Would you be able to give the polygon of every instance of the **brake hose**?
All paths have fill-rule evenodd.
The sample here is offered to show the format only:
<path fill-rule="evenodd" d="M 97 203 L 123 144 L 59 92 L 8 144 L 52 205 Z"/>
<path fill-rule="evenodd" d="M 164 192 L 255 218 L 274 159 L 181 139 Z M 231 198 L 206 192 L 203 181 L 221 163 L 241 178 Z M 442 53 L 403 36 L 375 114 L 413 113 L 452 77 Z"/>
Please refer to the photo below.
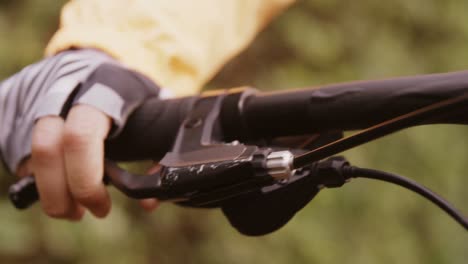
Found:
<path fill-rule="evenodd" d="M 320 160 L 331 156 L 352 148 L 382 137 L 409 127 L 422 124 L 424 120 L 447 114 L 464 107 L 468 104 L 468 92 L 459 96 L 441 101 L 416 110 L 411 112 L 394 118 L 382 123 L 376 125 L 352 135 L 333 142 L 298 156 L 294 160 L 294 167 L 299 168 Z"/>
<path fill-rule="evenodd" d="M 449 113 L 466 106 L 468 99 L 468 92 L 459 96 L 438 102 L 374 126 L 355 134 L 328 144 L 295 157 L 293 165 L 294 168 L 300 168 L 304 166 L 318 161 L 354 147 L 371 141 L 408 127 L 419 124 L 426 119 L 430 117 L 439 116 Z M 468 230 L 468 220 L 459 212 L 445 200 L 425 187 L 411 180 L 401 176 L 385 172 L 370 169 L 366 169 L 350 166 L 349 163 L 342 161 L 337 161 L 332 158 L 327 161 L 321 161 L 324 170 L 328 177 L 321 177 L 321 180 L 330 181 L 331 185 L 323 184 L 327 187 L 338 187 L 351 178 L 366 178 L 375 179 L 392 183 L 403 187 L 413 191 L 428 199 L 442 209 L 467 230 Z"/>
<path fill-rule="evenodd" d="M 374 179 L 387 182 L 392 183 L 413 191 L 428 199 L 448 214 L 455 220 L 460 224 L 468 231 L 468 220 L 456 209 L 447 201 L 432 191 L 425 187 L 410 179 L 394 174 L 386 172 L 371 169 L 361 168 L 353 166 L 350 166 L 345 169 L 345 174 L 353 178 L 363 178 Z"/>
<path fill-rule="evenodd" d="M 402 176 L 386 172 L 370 169 L 351 166 L 343 157 L 333 157 L 326 160 L 318 162 L 318 182 L 325 187 L 340 187 L 352 178 L 363 178 L 374 179 L 395 184 L 415 192 L 429 200 L 444 211 L 467 230 L 468 230 L 468 219 L 463 216 L 461 212 L 454 208 L 452 205 L 437 194 L 418 183 L 412 180 Z"/>

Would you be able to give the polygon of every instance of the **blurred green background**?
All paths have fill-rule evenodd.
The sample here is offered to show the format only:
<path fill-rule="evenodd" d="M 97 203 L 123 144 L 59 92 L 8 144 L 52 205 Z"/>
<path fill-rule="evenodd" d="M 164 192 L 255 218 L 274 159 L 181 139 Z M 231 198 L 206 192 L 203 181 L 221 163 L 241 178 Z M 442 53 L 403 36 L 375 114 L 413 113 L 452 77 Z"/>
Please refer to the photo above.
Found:
<path fill-rule="evenodd" d="M 112 189 L 114 205 L 111 215 L 106 220 L 96 220 L 88 216 L 79 224 L 50 219 L 42 214 L 38 205 L 26 212 L 18 212 L 12 208 L 6 198 L 7 187 L 14 179 L 2 172 L 0 183 L 0 263 L 341 263 L 421 263 L 428 264 L 451 263 L 468 263 L 468 238 L 465 231 L 437 208 L 413 193 L 385 183 L 357 180 L 340 189 L 323 191 L 285 227 L 276 233 L 260 238 L 244 237 L 232 229 L 218 210 L 183 209 L 170 204 L 163 204 L 157 212 L 150 214 L 142 212 L 135 203 Z M 260 35 L 249 49 L 225 67 L 207 88 L 234 86 L 248 84 L 267 90 L 310 86 L 336 82 L 468 69 L 468 0 L 397 0 L 385 1 L 373 0 L 351 1 L 325 0 L 303 0 L 287 11 Z M 356 165 L 376 168 L 406 175 L 432 188 L 468 214 L 468 195 L 465 188 L 468 184 L 468 127 L 440 125 L 409 129 L 344 154 Z M 41 58 L 43 48 L 57 26 L 62 0 L 0 0 L 0 80 Z"/>

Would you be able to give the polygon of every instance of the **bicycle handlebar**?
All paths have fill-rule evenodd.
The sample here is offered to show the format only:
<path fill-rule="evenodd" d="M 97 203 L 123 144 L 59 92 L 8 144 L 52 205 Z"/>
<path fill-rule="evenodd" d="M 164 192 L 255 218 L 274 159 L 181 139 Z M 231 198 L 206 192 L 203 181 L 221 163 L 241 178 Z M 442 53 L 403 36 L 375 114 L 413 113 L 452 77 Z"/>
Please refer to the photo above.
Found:
<path fill-rule="evenodd" d="M 135 198 L 156 197 L 164 199 L 187 198 L 188 205 L 203 206 L 216 204 L 218 198 L 227 198 L 235 196 L 237 192 L 249 192 L 274 183 L 284 176 L 283 169 L 289 170 L 288 177 L 297 175 L 295 170 L 312 164 L 308 161 L 299 167 L 297 160 L 285 158 L 270 149 L 225 143 L 235 141 L 246 142 L 277 137 L 359 129 L 421 109 L 433 106 L 460 102 L 442 115 L 438 111 L 427 112 L 423 119 L 416 119 L 420 124 L 443 123 L 468 124 L 468 106 L 464 106 L 468 88 L 468 71 L 375 81 L 347 83 L 317 88 L 275 93 L 260 93 L 253 90 L 236 90 L 206 95 L 167 100 L 149 99 L 131 115 L 125 127 L 118 137 L 106 140 L 106 157 L 114 161 L 125 161 L 151 159 L 160 160 L 165 170 L 150 177 L 135 177 L 106 162 L 106 168 L 112 183 L 122 191 Z M 34 183 L 31 176 L 12 186 L 10 196 L 17 208 L 25 208 L 37 198 Z M 286 160 L 285 167 L 274 167 Z M 409 121 L 405 127 L 417 124 Z"/>
<path fill-rule="evenodd" d="M 307 134 L 311 133 L 337 130 L 341 131 L 363 129 L 381 122 L 443 100 L 461 95 L 468 91 L 468 71 L 444 74 L 440 74 L 382 80 L 346 83 L 294 91 L 287 91 L 259 94 L 253 96 L 246 101 L 244 108 L 244 120 L 252 136 L 257 138 L 281 136 L 296 134 Z M 440 118 L 435 118 L 425 123 L 449 123 L 468 124 L 468 115 L 451 115 Z M 227 129 L 227 135 L 231 138 L 236 138 L 235 129 Z"/>
<path fill-rule="evenodd" d="M 341 131 L 361 129 L 445 99 L 458 96 L 468 91 L 468 71 L 362 82 L 353 82 L 301 90 L 269 93 L 234 93 L 225 100 L 220 113 L 221 128 L 225 143 L 237 140 L 241 142 L 275 137 L 308 134 L 331 131 Z M 180 127 L 199 96 L 167 100 L 150 99 L 131 115 L 125 128 L 117 138 L 108 140 L 106 144 L 106 153 L 111 160 L 122 161 L 152 159 L 159 160 L 170 150 Z M 434 117 L 425 121 L 425 124 L 439 123 L 468 124 L 468 105 L 465 109 L 458 110 L 456 114 Z"/>

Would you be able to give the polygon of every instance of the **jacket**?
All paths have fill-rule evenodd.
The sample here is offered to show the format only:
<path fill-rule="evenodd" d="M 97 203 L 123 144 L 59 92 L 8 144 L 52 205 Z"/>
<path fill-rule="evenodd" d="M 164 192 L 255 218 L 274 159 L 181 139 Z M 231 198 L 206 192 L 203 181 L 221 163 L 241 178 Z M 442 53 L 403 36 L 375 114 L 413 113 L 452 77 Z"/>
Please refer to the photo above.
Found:
<path fill-rule="evenodd" d="M 49 56 L 71 48 L 94 48 L 104 51 L 132 69 L 144 74 L 160 86 L 168 89 L 176 96 L 191 95 L 198 92 L 220 69 L 228 60 L 243 50 L 263 27 L 274 17 L 295 1 L 293 0 L 199 0 L 195 1 L 165 0 L 70 0 L 62 10 L 60 27 L 47 46 L 46 53 Z"/>

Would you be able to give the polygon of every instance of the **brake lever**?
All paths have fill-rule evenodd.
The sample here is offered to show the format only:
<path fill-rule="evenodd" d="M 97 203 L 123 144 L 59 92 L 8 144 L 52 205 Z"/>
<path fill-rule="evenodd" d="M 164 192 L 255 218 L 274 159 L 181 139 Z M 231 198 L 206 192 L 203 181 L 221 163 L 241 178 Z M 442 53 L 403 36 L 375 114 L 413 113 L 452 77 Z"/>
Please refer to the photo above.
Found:
<path fill-rule="evenodd" d="M 159 172 L 147 176 L 130 174 L 108 159 L 105 164 L 105 170 L 111 184 L 130 197 L 139 199 L 152 197 L 161 200 L 182 201 L 199 206 L 206 206 L 234 196 L 243 194 L 288 178 L 295 172 L 292 168 L 294 156 L 290 151 L 273 152 L 270 148 L 262 148 L 252 145 L 245 145 L 238 142 L 224 143 L 219 118 L 223 102 L 229 94 L 225 92 L 218 94 L 212 93 L 198 98 L 189 114 L 180 127 L 172 149 L 159 162 L 162 167 Z M 249 90 L 241 92 L 248 95 Z"/>
<path fill-rule="evenodd" d="M 285 174 L 292 165 L 292 155 L 289 151 L 273 152 L 269 149 L 253 149 L 252 153 L 233 160 L 227 160 L 176 167 L 162 167 L 160 171 L 150 175 L 134 175 L 124 170 L 111 161 L 106 161 L 105 168 L 110 181 L 115 187 L 130 197 L 139 199 L 146 198 L 156 198 L 160 200 L 180 202 L 187 202 L 194 206 L 208 206 L 226 199 L 273 184 L 280 179 L 280 175 L 275 173 L 282 169 L 281 178 L 289 178 L 292 174 L 292 170 Z"/>

